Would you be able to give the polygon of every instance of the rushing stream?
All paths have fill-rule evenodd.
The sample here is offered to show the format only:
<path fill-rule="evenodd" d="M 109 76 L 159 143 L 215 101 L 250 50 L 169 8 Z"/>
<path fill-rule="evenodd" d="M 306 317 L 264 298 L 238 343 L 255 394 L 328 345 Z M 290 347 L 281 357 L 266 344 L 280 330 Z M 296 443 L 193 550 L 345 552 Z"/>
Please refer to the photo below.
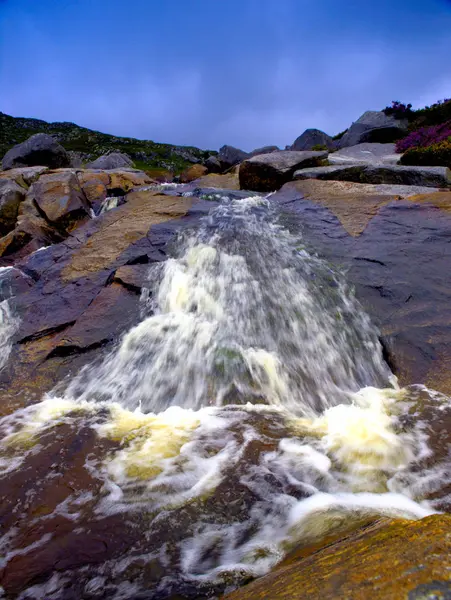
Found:
<path fill-rule="evenodd" d="M 10 518 L 2 521 L 0 569 L 30 556 L 41 565 L 49 553 L 53 557 L 36 582 L 12 581 L 8 598 L 210 598 L 267 572 L 295 548 L 312 543 L 352 523 L 382 515 L 418 518 L 447 508 L 450 479 L 447 459 L 431 441 L 432 425 L 449 415 L 449 399 L 420 385 L 401 390 L 383 359 L 377 332 L 340 275 L 305 249 L 300 239 L 282 227 L 270 199 L 227 200 L 211 211 L 198 229 L 184 232 L 176 242 L 174 257 L 149 269 L 149 287 L 142 293 L 142 321 L 124 335 L 116 349 L 100 363 L 83 369 L 73 380 L 52 391 L 40 402 L 0 420 L 0 481 L 19 491 L 11 494 Z M 0 304 L 0 344 L 8 348 L 13 316 Z M 80 564 L 70 558 L 85 545 L 98 545 L 97 559 Z"/>

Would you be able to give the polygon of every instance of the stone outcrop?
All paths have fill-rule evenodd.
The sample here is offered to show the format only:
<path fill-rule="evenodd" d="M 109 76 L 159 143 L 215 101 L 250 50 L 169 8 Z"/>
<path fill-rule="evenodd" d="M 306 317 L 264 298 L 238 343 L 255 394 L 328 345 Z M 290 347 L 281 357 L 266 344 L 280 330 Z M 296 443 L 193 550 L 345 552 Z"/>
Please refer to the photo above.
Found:
<path fill-rule="evenodd" d="M 337 600 L 380 600 L 395 599 L 422 600 L 429 598 L 445 599 L 451 597 L 451 586 L 448 570 L 451 547 L 451 517 L 447 515 L 434 515 L 418 521 L 383 520 L 354 533 L 321 549 L 317 549 L 309 556 L 304 554 L 245 587 L 225 597 L 229 600 L 294 600 L 301 597 L 316 600 L 332 599 Z"/>
<path fill-rule="evenodd" d="M 394 185 L 385 189 L 393 194 L 381 193 L 377 186 L 340 182 L 307 180 L 288 183 L 270 199 L 284 207 L 302 227 L 304 241 L 328 261 L 346 270 L 346 278 L 355 287 L 357 296 L 381 332 L 387 358 L 401 385 L 421 383 L 451 395 L 451 287 L 442 275 L 447 272 L 451 257 L 448 240 L 451 236 L 451 192 L 435 192 L 406 197 L 396 193 Z M 411 195 L 413 188 L 405 188 Z"/>
<path fill-rule="evenodd" d="M 312 150 L 316 145 L 325 146 L 329 150 L 335 150 L 336 145 L 332 137 L 320 130 L 316 129 L 306 129 L 294 142 L 290 148 L 291 150 L 300 151 Z"/>
<path fill-rule="evenodd" d="M 79 221 L 90 219 L 90 205 L 86 197 L 81 188 L 75 172 L 68 170 L 64 171 L 42 175 L 38 181 L 33 184 L 28 193 L 33 199 L 34 204 L 36 205 L 40 214 L 50 223 L 60 230 L 69 232 L 79 225 Z"/>
<path fill-rule="evenodd" d="M 395 141 L 404 135 L 407 131 L 408 124 L 407 120 L 400 120 L 391 115 L 387 116 L 383 111 L 367 111 L 356 121 L 351 126 L 343 136 L 338 141 L 338 147 L 342 148 L 367 142 L 386 143 L 390 143 Z"/>
<path fill-rule="evenodd" d="M 15 227 L 19 209 L 20 203 L 24 200 L 26 191 L 13 180 L 7 179 L 0 179 L 0 235 L 5 235 Z"/>
<path fill-rule="evenodd" d="M 2 163 L 3 170 L 13 169 L 19 167 L 38 166 L 45 166 L 53 168 L 66 167 L 70 167 L 70 156 L 66 151 L 51 135 L 40 133 L 32 136 L 24 142 L 15 146 L 8 151 L 3 158 Z"/>
<path fill-rule="evenodd" d="M 246 160 L 240 165 L 239 174 L 240 187 L 243 189 L 267 192 L 274 191 L 280 188 L 283 184 L 292 179 L 294 172 L 299 169 L 305 167 L 311 167 L 318 164 L 327 157 L 327 152 L 307 152 L 282 151 L 274 153 L 259 155 Z"/>
<path fill-rule="evenodd" d="M 11 179 L 23 187 L 27 188 L 35 181 L 45 172 L 48 171 L 48 167 L 40 166 L 33 167 L 29 167 L 17 168 L 2 172 L 0 172 L 0 179 Z"/>
<path fill-rule="evenodd" d="M 293 176 L 294 179 L 313 179 L 347 181 L 358 183 L 385 184 L 396 184 L 401 185 L 446 188 L 451 186 L 451 170 L 445 167 L 431 167 L 388 165 L 367 165 L 362 163 L 326 166 L 296 170 Z"/>
<path fill-rule="evenodd" d="M 244 160 L 249 157 L 249 154 L 241 150 L 229 145 L 223 145 L 220 149 L 217 157 L 221 165 L 222 170 L 226 170 L 240 163 Z"/>
<path fill-rule="evenodd" d="M 355 146 L 347 147 L 330 154 L 328 160 L 331 165 L 353 164 L 360 163 L 372 165 L 397 164 L 402 155 L 396 153 L 395 144 L 362 143 Z"/>
<path fill-rule="evenodd" d="M 199 164 L 195 164 L 190 167 L 181 173 L 180 178 L 180 183 L 190 183 L 190 182 L 200 178 L 208 173 L 208 169 L 206 166 Z"/>
<path fill-rule="evenodd" d="M 101 156 L 94 161 L 86 165 L 86 168 L 91 169 L 99 169 L 106 170 L 122 168 L 133 168 L 134 164 L 130 157 L 123 153 L 117 152 L 113 152 L 106 155 Z"/>
<path fill-rule="evenodd" d="M 221 163 L 216 155 L 211 155 L 206 159 L 205 163 L 204 163 L 210 173 L 220 173 L 222 170 Z"/>
<path fill-rule="evenodd" d="M 280 149 L 276 146 L 265 146 L 253 150 L 249 155 L 249 157 L 251 157 L 263 154 L 267 154 L 280 151 Z"/>

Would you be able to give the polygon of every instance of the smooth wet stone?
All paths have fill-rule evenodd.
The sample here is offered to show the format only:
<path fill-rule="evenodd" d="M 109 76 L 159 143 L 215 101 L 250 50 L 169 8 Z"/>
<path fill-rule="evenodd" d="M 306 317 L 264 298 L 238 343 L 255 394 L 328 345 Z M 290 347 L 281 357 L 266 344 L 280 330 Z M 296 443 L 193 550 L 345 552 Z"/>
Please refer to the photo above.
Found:
<path fill-rule="evenodd" d="M 446 600 L 451 597 L 451 583 L 449 574 L 451 547 L 451 515 L 434 515 L 418 521 L 384 520 L 318 550 L 309 557 L 297 560 L 287 566 L 276 568 L 273 572 L 226 596 L 227 600 L 297 600 L 301 597 L 311 600 L 376 600 L 399 599 L 416 600 L 435 599 Z"/>
<path fill-rule="evenodd" d="M 401 385 L 423 383 L 446 394 L 451 394 L 451 280 L 445 276 L 451 263 L 451 213 L 449 209 L 450 192 L 440 192 L 401 199 L 375 194 L 372 186 L 336 182 L 328 189 L 329 182 L 310 181 L 291 182 L 270 198 L 280 204 L 288 214 L 287 218 L 294 228 L 300 229 L 307 247 L 345 271 L 348 282 L 355 287 L 357 296 L 375 324 L 380 328 L 387 358 L 399 379 Z"/>

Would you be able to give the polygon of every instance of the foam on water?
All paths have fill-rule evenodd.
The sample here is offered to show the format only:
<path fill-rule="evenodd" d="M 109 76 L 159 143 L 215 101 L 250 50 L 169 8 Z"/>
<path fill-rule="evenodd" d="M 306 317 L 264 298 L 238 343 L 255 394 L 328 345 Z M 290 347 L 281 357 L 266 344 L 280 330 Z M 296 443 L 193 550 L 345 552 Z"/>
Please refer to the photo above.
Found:
<path fill-rule="evenodd" d="M 431 514 L 436 508 L 427 499 L 427 491 L 439 489 L 447 463 L 420 468 L 420 460 L 431 455 L 428 428 L 414 410 L 416 389 L 399 389 L 383 358 L 378 335 L 343 280 L 322 261 L 305 250 L 297 238 L 278 225 L 268 200 L 259 197 L 226 202 L 213 210 L 200 228 L 180 237 L 177 255 L 149 274 L 149 283 L 157 281 L 153 295 L 143 295 L 143 321 L 124 335 L 117 348 L 99 366 L 84 368 L 65 389 L 0 421 L 0 462 L 5 472 L 20 467 L 30 453 L 38 451 L 44 435 L 60 424 L 89 424 L 100 440 L 112 441 L 112 447 L 101 458 L 86 457 L 85 468 L 102 482 L 101 494 L 95 500 L 94 518 L 98 519 L 117 514 L 140 515 L 140 527 L 152 529 L 162 523 L 168 531 L 186 506 L 197 516 L 177 542 L 176 572 L 170 571 L 169 546 L 163 541 L 139 557 L 143 562 L 159 559 L 169 570 L 161 585 L 178 577 L 195 582 L 225 582 L 232 572 L 237 582 L 266 573 L 297 545 L 311 543 L 350 523 L 382 515 L 415 519 Z M 114 581 L 110 597 L 121 598 L 139 591 L 139 584 L 133 580 L 125 592 L 123 580 L 136 557 L 131 549 L 118 559 L 79 574 L 86 579 L 87 592 Z M 27 591 L 56 598 L 71 574 L 54 575 L 48 582 Z M 430 403 L 445 407 L 444 398 L 423 389 Z M 72 520 L 83 514 L 83 497 L 78 508 L 67 511 Z M 4 546 L 14 553 L 14 535 Z"/>

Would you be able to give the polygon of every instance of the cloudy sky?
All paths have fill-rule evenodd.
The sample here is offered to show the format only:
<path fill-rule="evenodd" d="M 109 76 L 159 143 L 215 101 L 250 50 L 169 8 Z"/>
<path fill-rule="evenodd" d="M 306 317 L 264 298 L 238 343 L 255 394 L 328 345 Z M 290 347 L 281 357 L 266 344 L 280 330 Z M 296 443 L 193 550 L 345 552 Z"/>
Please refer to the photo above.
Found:
<path fill-rule="evenodd" d="M 451 95 L 451 1 L 443 0 L 197 0 L 0 0 L 0 111 L 16 116 L 36 117 L 50 121 L 72 121 L 84 126 L 110 133 L 215 149 L 226 143 L 248 150 L 271 143 L 284 147 L 310 126 L 335 134 L 345 128 L 365 110 L 382 108 L 395 99 L 421 106 Z"/>

